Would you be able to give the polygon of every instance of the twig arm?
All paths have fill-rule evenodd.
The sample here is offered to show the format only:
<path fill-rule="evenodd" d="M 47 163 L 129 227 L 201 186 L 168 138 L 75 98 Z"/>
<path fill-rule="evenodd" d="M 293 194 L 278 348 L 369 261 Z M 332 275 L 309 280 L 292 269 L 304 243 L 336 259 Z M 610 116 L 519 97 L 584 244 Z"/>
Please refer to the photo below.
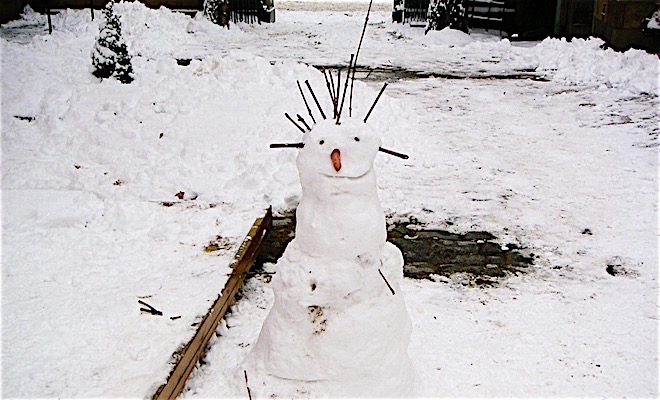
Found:
<path fill-rule="evenodd" d="M 390 150 L 382 147 L 379 147 L 379 151 L 383 152 L 387 154 L 391 155 L 404 159 L 408 159 L 409 157 L 408 155 Z"/>
<path fill-rule="evenodd" d="M 298 143 L 276 143 L 270 144 L 269 148 L 302 148 L 304 147 L 304 143 L 300 142 Z"/>

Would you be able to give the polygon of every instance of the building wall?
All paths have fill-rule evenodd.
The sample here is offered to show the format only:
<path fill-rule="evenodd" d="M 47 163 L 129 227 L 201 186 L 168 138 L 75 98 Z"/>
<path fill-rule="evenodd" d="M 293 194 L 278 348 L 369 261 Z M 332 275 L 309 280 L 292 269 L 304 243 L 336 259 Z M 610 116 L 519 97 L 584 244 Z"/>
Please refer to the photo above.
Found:
<path fill-rule="evenodd" d="M 0 24 L 3 24 L 7 22 L 18 18 L 25 6 L 29 2 L 26 0 L 2 0 L 2 5 L 0 8 Z"/>
<path fill-rule="evenodd" d="M 644 35 L 641 30 L 641 23 L 643 19 L 650 16 L 654 10 L 660 8 L 660 0 L 595 0 L 595 8 L 593 24 L 593 33 L 607 41 L 615 49 L 623 50 L 632 47 L 641 48 L 652 51 L 660 51 L 660 38 L 652 38 Z"/>
<path fill-rule="evenodd" d="M 540 39 L 552 34 L 555 19 L 555 15 L 557 0 L 515 0 L 515 24 L 517 32 L 521 39 L 532 40 Z"/>

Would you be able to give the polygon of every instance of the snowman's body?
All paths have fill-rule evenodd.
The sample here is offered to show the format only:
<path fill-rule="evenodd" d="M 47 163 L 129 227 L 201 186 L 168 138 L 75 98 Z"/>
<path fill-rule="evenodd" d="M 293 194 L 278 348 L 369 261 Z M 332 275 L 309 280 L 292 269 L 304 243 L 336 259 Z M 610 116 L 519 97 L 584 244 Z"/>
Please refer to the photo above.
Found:
<path fill-rule="evenodd" d="M 339 126 L 330 121 L 318 124 L 306 136 L 297 161 L 302 187 L 302 199 L 297 211 L 296 235 L 277 264 L 272 282 L 275 303 L 264 323 L 258 341 L 242 367 L 248 373 L 251 392 L 263 397 L 340 396 L 398 397 L 410 395 L 414 385 L 414 370 L 407 351 L 411 330 L 411 323 L 399 285 L 403 277 L 403 259 L 400 250 L 386 241 L 385 221 L 378 197 L 373 162 L 381 141 L 366 125 L 349 121 Z M 392 294 L 388 282 L 396 294 Z"/>

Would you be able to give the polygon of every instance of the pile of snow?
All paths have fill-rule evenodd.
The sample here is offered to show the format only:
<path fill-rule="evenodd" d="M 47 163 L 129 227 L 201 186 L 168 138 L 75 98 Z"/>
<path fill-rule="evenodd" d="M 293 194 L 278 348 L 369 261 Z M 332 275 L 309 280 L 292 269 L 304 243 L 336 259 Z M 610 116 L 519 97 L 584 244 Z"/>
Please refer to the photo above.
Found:
<path fill-rule="evenodd" d="M 547 38 L 535 47 L 538 60 L 538 70 L 549 74 L 554 80 L 580 84 L 601 84 L 610 87 L 619 87 L 624 88 L 633 93 L 660 94 L 658 84 L 658 76 L 660 65 L 658 58 L 643 51 L 632 49 L 623 53 L 608 49 L 603 49 L 605 42 L 599 38 L 579 39 L 574 39 L 569 43 L 564 38 L 560 39 Z"/>
<path fill-rule="evenodd" d="M 439 31 L 431 30 L 425 34 L 425 42 L 427 45 L 442 46 L 447 46 L 451 47 L 458 46 L 464 46 L 474 42 L 475 39 L 468 34 L 462 31 L 453 29 L 447 27 Z"/>

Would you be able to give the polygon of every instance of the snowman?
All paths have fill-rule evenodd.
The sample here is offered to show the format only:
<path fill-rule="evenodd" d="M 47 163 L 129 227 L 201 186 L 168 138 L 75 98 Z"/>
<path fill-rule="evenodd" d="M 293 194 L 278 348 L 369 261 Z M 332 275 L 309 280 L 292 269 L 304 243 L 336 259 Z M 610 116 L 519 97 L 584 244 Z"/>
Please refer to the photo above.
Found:
<path fill-rule="evenodd" d="M 274 303 L 264 323 L 257 341 L 238 371 L 247 382 L 249 376 L 248 390 L 254 398 L 275 397 L 408 397 L 413 395 L 415 372 L 407 351 L 411 333 L 411 322 L 400 287 L 403 276 L 403 258 L 399 249 L 386 241 L 386 225 L 378 194 L 373 162 L 379 150 L 383 151 L 380 138 L 368 124 L 350 118 L 340 124 L 334 120 L 321 120 L 303 136 L 303 142 L 293 146 L 299 148 L 297 163 L 302 190 L 301 201 L 297 209 L 296 237 L 291 241 L 275 267 L 271 285 L 274 295 Z"/>

